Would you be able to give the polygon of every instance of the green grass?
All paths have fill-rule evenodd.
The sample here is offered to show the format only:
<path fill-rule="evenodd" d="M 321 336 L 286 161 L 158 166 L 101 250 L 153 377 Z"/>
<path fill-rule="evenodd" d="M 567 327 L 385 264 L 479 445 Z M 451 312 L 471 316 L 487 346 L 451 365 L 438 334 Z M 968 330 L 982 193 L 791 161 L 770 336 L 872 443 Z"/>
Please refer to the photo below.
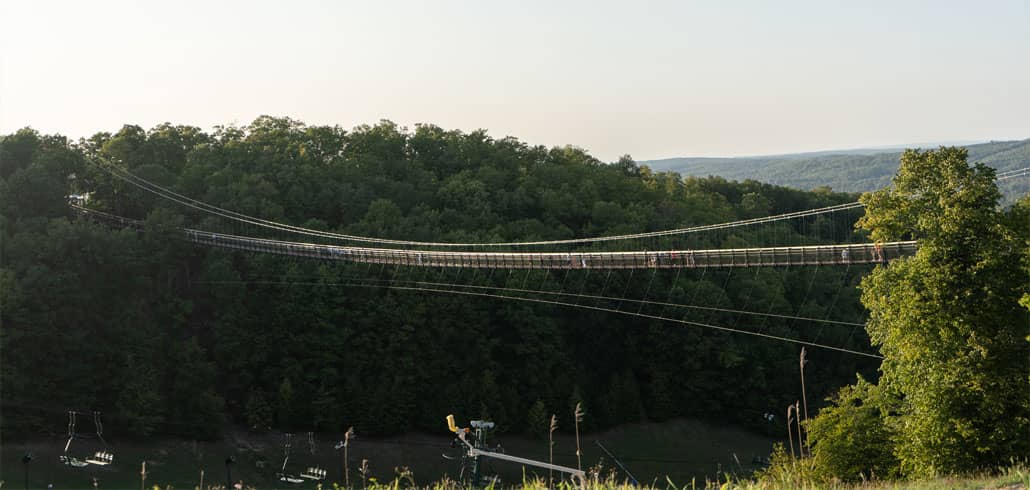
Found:
<path fill-rule="evenodd" d="M 889 482 L 869 482 L 857 484 L 833 484 L 817 483 L 793 480 L 771 482 L 752 479 L 736 480 L 732 479 L 715 482 L 712 486 L 721 490 L 784 490 L 807 489 L 848 490 L 936 490 L 1009 489 L 1030 489 L 1030 468 L 1024 463 L 1018 463 L 992 472 L 962 477 L 942 477 L 928 480 Z"/>
<path fill-rule="evenodd" d="M 784 490 L 807 489 L 850 490 L 930 490 L 1001 489 L 1012 490 L 1030 488 L 1030 469 L 1024 464 L 1018 464 L 994 472 L 967 477 L 952 477 L 912 482 L 869 482 L 858 484 L 818 484 L 803 482 L 770 482 L 729 477 L 726 481 L 691 482 L 684 485 L 677 485 L 669 479 L 648 485 L 632 486 L 611 472 L 604 478 L 593 472 L 585 490 L 683 490 L 699 488 L 726 490 Z M 447 478 L 425 484 L 417 484 L 410 472 L 402 471 L 386 482 L 373 477 L 364 480 L 358 475 L 351 488 L 366 490 L 389 490 L 412 489 L 441 490 L 463 490 L 467 488 Z M 514 483 L 487 487 L 487 490 L 499 490 L 503 488 L 526 490 L 545 490 L 549 489 L 546 479 L 538 477 L 526 477 Z M 200 489 L 196 482 L 193 486 L 186 485 L 176 486 L 168 484 L 146 485 L 146 490 Z M 281 488 L 274 484 L 260 485 L 246 484 L 243 488 L 250 490 Z M 557 490 L 576 490 L 579 488 L 567 482 L 559 482 L 553 487 Z M 338 485 L 328 484 L 318 487 L 312 484 L 284 488 L 307 488 L 338 489 Z M 101 488 L 142 488 L 138 481 L 134 485 L 116 486 L 106 485 Z M 204 490 L 225 490 L 225 486 L 204 484 Z M 21 488 L 17 485 L 6 485 L 0 480 L 0 488 Z M 67 488 L 89 488 L 87 486 Z"/>
<path fill-rule="evenodd" d="M 1018 464 L 994 472 L 966 477 L 954 477 L 912 482 L 870 482 L 859 484 L 842 484 L 832 485 L 806 484 L 798 485 L 796 481 L 789 484 L 765 483 L 754 480 L 741 480 L 731 478 L 727 481 L 692 482 L 685 485 L 677 485 L 669 479 L 651 485 L 637 486 L 630 485 L 616 476 L 599 477 L 595 474 L 586 486 L 586 490 L 683 490 L 699 488 L 710 488 L 722 490 L 794 490 L 800 488 L 840 490 L 915 490 L 1020 489 L 1030 488 L 1030 470 L 1025 464 Z M 367 490 L 398 490 L 402 488 L 416 488 L 412 480 L 402 476 L 387 483 L 376 483 L 367 485 Z M 507 488 L 525 490 L 548 490 L 547 480 L 532 477 Z M 429 490 L 456 490 L 464 488 L 449 479 L 420 487 Z M 554 486 L 559 490 L 574 490 L 578 488 L 565 481 Z"/>

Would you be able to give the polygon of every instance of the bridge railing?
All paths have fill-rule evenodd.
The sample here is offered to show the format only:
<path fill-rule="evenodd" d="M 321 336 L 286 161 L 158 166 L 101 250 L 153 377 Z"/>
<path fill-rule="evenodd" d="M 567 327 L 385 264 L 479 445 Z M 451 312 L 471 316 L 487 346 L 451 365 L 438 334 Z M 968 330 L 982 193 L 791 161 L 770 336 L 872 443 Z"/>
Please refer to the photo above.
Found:
<path fill-rule="evenodd" d="M 780 267 L 810 265 L 842 265 L 879 263 L 914 254 L 917 248 L 916 241 L 878 243 L 722 249 L 607 252 L 488 252 L 413 250 L 339 246 L 265 239 L 185 229 L 186 239 L 198 244 L 246 251 L 350 262 L 421 267 L 518 269 L 648 269 L 751 267 Z M 80 214 L 116 227 L 144 230 L 143 222 L 74 206 Z"/>
<path fill-rule="evenodd" d="M 453 252 L 367 248 L 338 246 L 280 241 L 188 230 L 187 235 L 191 241 L 199 244 L 247 251 L 361 263 L 413 266 L 456 268 L 535 269 L 667 269 L 682 268 L 826 265 L 839 265 L 881 263 L 915 253 L 917 246 L 915 241 L 857 244 L 726 249 L 611 252 L 578 253 Z"/>

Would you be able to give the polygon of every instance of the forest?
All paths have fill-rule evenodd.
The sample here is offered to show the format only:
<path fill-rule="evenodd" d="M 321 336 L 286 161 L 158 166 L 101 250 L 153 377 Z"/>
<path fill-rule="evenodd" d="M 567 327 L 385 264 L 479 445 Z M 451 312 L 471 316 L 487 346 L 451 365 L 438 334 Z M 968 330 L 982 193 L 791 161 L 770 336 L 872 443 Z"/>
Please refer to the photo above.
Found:
<path fill-rule="evenodd" d="M 476 131 L 465 133 L 425 124 L 406 129 L 387 121 L 348 130 L 264 116 L 243 127 L 225 126 L 206 132 L 197 127 L 166 124 L 147 129 L 131 125 L 76 141 L 26 128 L 0 138 L 0 295 L 3 299 L 2 428 L 6 438 L 63 432 L 65 410 L 103 410 L 109 427 L 126 438 L 160 434 L 215 440 L 230 423 L 260 431 L 339 431 L 351 426 L 367 435 L 439 430 L 447 413 L 486 418 L 513 433 L 546 431 L 547 414 L 557 413 L 567 431 L 577 402 L 585 407 L 587 431 L 633 422 L 695 417 L 767 431 L 766 411 L 778 413 L 799 397 L 799 345 L 753 336 L 574 308 L 391 289 L 400 280 L 515 288 L 610 297 L 617 307 L 872 352 L 883 346 L 885 331 L 860 327 L 868 317 L 859 286 L 872 267 L 805 267 L 646 273 L 489 272 L 338 264 L 197 247 L 180 239 L 179 227 L 246 235 L 274 236 L 266 229 L 223 219 L 149 195 L 102 169 L 111 165 L 194 199 L 276 222 L 361 236 L 440 242 L 497 242 L 603 236 L 726 222 L 854 202 L 857 194 L 797 190 L 752 181 L 686 177 L 641 166 L 628 156 L 606 164 L 573 146 L 548 148 Z M 630 244 L 638 249 L 744 247 L 911 238 L 910 232 L 885 231 L 855 213 Z M 809 347 L 805 381 L 813 414 L 857 374 L 875 384 L 881 374 L 879 359 Z M 89 207 L 145 221 L 145 232 L 119 230 L 78 218 L 67 204 L 71 195 L 88 196 Z M 646 300 L 716 309 L 673 309 Z M 848 324 L 807 323 L 790 317 L 832 320 Z"/>

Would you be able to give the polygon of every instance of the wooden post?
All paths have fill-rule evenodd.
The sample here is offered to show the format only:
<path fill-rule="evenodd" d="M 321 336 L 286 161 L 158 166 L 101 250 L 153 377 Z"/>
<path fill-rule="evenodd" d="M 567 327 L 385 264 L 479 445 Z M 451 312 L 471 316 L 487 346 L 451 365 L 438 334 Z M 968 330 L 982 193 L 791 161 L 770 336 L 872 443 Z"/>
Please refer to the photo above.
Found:
<path fill-rule="evenodd" d="M 802 347 L 800 355 L 800 375 L 802 391 L 802 398 L 804 406 L 804 417 L 805 423 L 808 423 L 807 400 L 806 395 L 804 376 L 804 370 L 807 363 L 806 356 L 806 351 L 805 347 Z M 807 444 L 807 437 L 805 438 L 806 446 L 811 446 Z M 799 438 L 799 445 L 801 444 L 801 440 Z M 806 429 L 806 437 L 807 435 L 807 427 Z"/>

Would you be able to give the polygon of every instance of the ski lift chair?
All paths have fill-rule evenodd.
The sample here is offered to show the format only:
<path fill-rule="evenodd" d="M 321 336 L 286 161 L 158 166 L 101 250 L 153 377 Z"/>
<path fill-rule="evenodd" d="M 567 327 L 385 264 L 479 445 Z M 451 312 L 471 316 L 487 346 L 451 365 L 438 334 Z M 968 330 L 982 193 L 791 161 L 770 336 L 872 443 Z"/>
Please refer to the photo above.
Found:
<path fill-rule="evenodd" d="M 324 480 L 327 475 L 327 470 L 326 470 L 316 465 L 307 468 L 300 476 L 305 479 L 319 481 Z M 313 432 L 308 432 L 308 440 L 310 453 L 313 459 L 317 452 Z"/>
<path fill-rule="evenodd" d="M 107 448 L 107 444 L 102 435 L 103 429 L 100 419 L 100 413 L 95 411 L 93 413 L 94 424 L 96 432 L 96 436 L 102 446 L 100 450 L 95 451 L 91 456 L 79 457 L 69 454 L 73 439 L 84 439 L 76 433 L 76 427 L 78 412 L 73 411 L 69 411 L 68 438 L 64 449 L 64 453 L 59 457 L 59 461 L 64 464 L 76 468 L 82 468 L 90 465 L 107 466 L 113 463 L 114 456 Z"/>
<path fill-rule="evenodd" d="M 280 471 L 277 475 L 280 481 L 293 484 L 303 483 L 305 480 L 286 472 L 286 469 L 289 459 L 293 435 L 292 433 L 284 433 L 283 452 L 284 456 Z"/>
<path fill-rule="evenodd" d="M 69 410 L 68 439 L 64 448 L 63 454 L 59 456 L 59 461 L 66 465 L 78 468 L 88 466 L 89 463 L 68 454 L 72 442 L 76 437 L 76 433 L 75 429 L 76 423 L 76 412 Z"/>
<path fill-rule="evenodd" d="M 292 444 L 293 433 L 285 434 L 283 447 L 284 453 L 284 457 L 280 472 L 278 475 L 280 481 L 292 484 L 298 484 L 307 481 L 322 481 L 327 477 L 328 471 L 316 465 L 308 467 L 302 472 L 299 475 L 287 472 L 287 466 L 289 461 Z M 311 453 L 313 456 L 316 451 L 313 432 L 308 432 L 308 440 Z"/>

